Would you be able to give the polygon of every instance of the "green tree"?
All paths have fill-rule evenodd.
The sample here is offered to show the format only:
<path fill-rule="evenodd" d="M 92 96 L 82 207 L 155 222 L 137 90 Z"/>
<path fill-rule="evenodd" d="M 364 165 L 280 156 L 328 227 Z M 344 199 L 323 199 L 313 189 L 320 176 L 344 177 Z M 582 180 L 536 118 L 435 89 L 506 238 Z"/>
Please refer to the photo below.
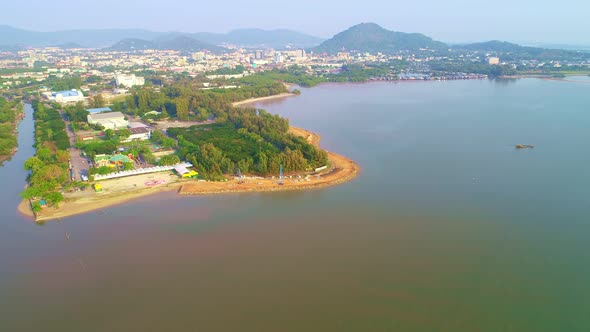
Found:
<path fill-rule="evenodd" d="M 50 149 L 46 147 L 43 147 L 38 149 L 36 154 L 39 159 L 46 163 L 48 163 L 52 161 L 53 159 L 53 155 Z"/>
<path fill-rule="evenodd" d="M 104 132 L 105 138 L 109 140 L 113 138 L 114 138 L 115 134 L 115 132 L 111 129 L 106 129 Z"/>
<path fill-rule="evenodd" d="M 92 106 L 96 108 L 101 108 L 105 106 L 106 104 L 106 102 L 102 94 L 96 94 L 92 99 Z"/>
<path fill-rule="evenodd" d="M 36 156 L 32 156 L 26 160 L 24 164 L 24 168 L 25 170 L 29 170 L 35 172 L 41 168 L 45 166 L 45 163 L 40 159 Z"/>
<path fill-rule="evenodd" d="M 58 150 L 56 153 L 56 158 L 59 163 L 66 163 L 69 161 L 70 157 L 70 156 L 69 152 L 62 150 Z"/>
<path fill-rule="evenodd" d="M 117 136 L 120 138 L 125 139 L 131 136 L 132 134 L 132 132 L 128 129 L 121 129 L 117 131 Z"/>
<path fill-rule="evenodd" d="M 188 120 L 189 109 L 189 103 L 188 99 L 184 98 L 177 98 L 175 104 L 176 104 L 176 108 L 177 116 L 180 120 Z"/>
<path fill-rule="evenodd" d="M 57 207 L 59 203 L 63 201 L 64 199 L 63 195 L 59 192 L 50 192 L 52 193 L 48 193 L 45 197 L 48 203 L 50 203 L 50 205 Z"/>
<path fill-rule="evenodd" d="M 170 165 L 174 165 L 180 163 L 180 160 L 178 156 L 176 155 L 166 155 L 161 158 L 159 162 L 159 165 L 164 166 Z"/>

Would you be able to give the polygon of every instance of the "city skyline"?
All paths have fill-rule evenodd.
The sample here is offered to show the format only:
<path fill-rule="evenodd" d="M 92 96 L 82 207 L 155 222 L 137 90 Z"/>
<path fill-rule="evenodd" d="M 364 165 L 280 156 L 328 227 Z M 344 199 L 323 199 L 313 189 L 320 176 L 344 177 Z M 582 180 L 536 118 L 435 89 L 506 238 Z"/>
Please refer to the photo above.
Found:
<path fill-rule="evenodd" d="M 525 43 L 553 43 L 590 44 L 590 39 L 584 32 L 590 30 L 590 23 L 583 16 L 590 9 L 590 4 L 581 4 L 571 0 L 563 0 L 559 6 L 546 6 L 538 1 L 524 0 L 517 3 L 506 0 L 500 0 L 475 4 L 464 0 L 450 0 L 443 3 L 430 0 L 417 4 L 397 4 L 381 1 L 366 1 L 361 4 L 344 4 L 332 1 L 317 3 L 310 0 L 302 0 L 295 3 L 285 3 L 278 6 L 275 1 L 261 0 L 245 5 L 234 0 L 229 0 L 223 3 L 209 3 L 198 6 L 187 0 L 178 0 L 163 8 L 160 2 L 150 0 L 143 2 L 140 7 L 130 3 L 105 0 L 99 5 L 77 2 L 76 11 L 57 11 L 56 8 L 71 6 L 69 2 L 59 0 L 49 3 L 36 0 L 7 3 L 0 15 L 0 23 L 18 28 L 37 31 L 54 31 L 78 29 L 142 29 L 155 31 L 202 32 L 217 32 L 224 33 L 232 30 L 254 28 L 267 30 L 288 29 L 323 38 L 329 38 L 353 25 L 363 22 L 374 22 L 392 31 L 423 33 L 437 40 L 452 43 L 492 40 L 502 40 Z M 27 20 L 15 14 L 21 12 L 24 6 L 35 20 Z"/>

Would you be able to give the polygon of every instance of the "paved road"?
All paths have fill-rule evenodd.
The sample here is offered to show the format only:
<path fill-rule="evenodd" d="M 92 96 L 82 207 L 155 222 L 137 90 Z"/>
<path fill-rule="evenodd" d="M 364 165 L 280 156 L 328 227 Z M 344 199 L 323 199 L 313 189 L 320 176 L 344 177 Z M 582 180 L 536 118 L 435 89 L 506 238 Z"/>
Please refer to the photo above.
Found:
<path fill-rule="evenodd" d="M 88 161 L 85 157 L 81 156 L 81 151 L 73 146 L 76 142 L 75 135 L 72 129 L 70 121 L 67 120 L 67 117 L 62 110 L 58 110 L 63 119 L 66 125 L 66 130 L 71 146 L 68 150 L 70 154 L 70 160 L 75 180 L 81 180 L 81 175 L 88 176 L 88 167 L 89 169 Z"/>

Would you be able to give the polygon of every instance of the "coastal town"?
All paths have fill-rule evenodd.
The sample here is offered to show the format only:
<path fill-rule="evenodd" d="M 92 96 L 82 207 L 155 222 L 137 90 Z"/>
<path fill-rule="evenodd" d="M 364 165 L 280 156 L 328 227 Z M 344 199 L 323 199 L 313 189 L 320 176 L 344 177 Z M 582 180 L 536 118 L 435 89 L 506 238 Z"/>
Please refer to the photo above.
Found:
<path fill-rule="evenodd" d="M 179 76 L 203 78 L 202 89 L 222 88 L 227 89 L 238 88 L 231 80 L 266 71 L 285 70 L 293 66 L 301 68 L 305 74 L 312 76 L 322 76 L 341 73 L 348 65 L 359 64 L 379 67 L 384 65 L 391 70 L 370 79 L 395 80 L 432 80 L 486 78 L 487 74 L 470 72 L 467 65 L 464 72 L 444 70 L 440 64 L 454 64 L 459 70 L 462 64 L 487 64 L 537 74 L 590 68 L 590 59 L 561 59 L 557 57 L 553 60 L 521 59 L 515 58 L 503 59 L 494 52 L 468 51 L 440 55 L 426 51 L 416 54 L 408 51 L 395 54 L 344 51 L 333 54 L 307 52 L 303 49 L 291 50 L 276 50 L 272 49 L 256 50 L 242 48 L 228 49 L 226 53 L 218 54 L 205 51 L 194 52 L 167 50 L 115 51 L 107 49 L 65 49 L 54 47 L 44 47 L 12 52 L 0 52 L 0 91 L 19 90 L 49 92 L 47 82 L 64 77 L 79 76 L 85 80 L 81 87 L 83 96 L 91 96 L 99 93 L 108 100 L 127 93 L 129 88 L 146 84 L 145 76 L 157 76 L 157 83 L 167 82 Z"/>
<path fill-rule="evenodd" d="M 288 121 L 276 119 L 262 111 L 251 108 L 257 101 L 295 96 L 304 88 L 327 82 L 408 81 L 441 81 L 517 77 L 524 74 L 556 79 L 567 73 L 586 73 L 590 68 L 590 58 L 586 53 L 566 52 L 538 52 L 533 49 L 510 44 L 488 44 L 476 47 L 449 48 L 435 41 L 424 47 L 387 52 L 327 48 L 311 49 L 286 47 L 281 49 L 224 45 L 211 50 L 138 48 L 121 43 L 109 48 L 39 47 L 0 52 L 0 94 L 10 101 L 19 100 L 33 105 L 37 154 L 23 165 L 32 172 L 20 209 L 24 214 L 33 213 L 37 220 L 47 220 L 93 210 L 154 192 L 173 190 L 187 195 L 229 192 L 296 190 L 327 186 L 348 181 L 359 173 L 360 167 L 351 160 L 337 154 L 320 150 L 318 134 L 289 126 Z"/>

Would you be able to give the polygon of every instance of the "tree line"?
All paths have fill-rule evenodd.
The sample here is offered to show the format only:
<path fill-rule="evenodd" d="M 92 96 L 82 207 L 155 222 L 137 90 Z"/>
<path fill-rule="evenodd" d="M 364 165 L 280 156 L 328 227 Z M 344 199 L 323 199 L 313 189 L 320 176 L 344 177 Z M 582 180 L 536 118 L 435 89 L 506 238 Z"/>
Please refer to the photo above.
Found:
<path fill-rule="evenodd" d="M 0 97 L 0 162 L 11 156 L 17 146 L 17 142 L 16 127 L 20 114 L 22 114 L 22 104 L 19 102 L 9 102 L 7 99 Z"/>
<path fill-rule="evenodd" d="M 197 169 L 202 177 L 212 180 L 223 180 L 225 175 L 236 174 L 238 169 L 243 173 L 263 175 L 278 175 L 281 163 L 286 172 L 308 171 L 328 163 L 327 153 L 311 145 L 304 139 L 288 132 L 289 126 L 288 120 L 276 115 L 272 115 L 263 110 L 251 108 L 232 108 L 228 113 L 227 121 L 203 126 L 195 126 L 188 128 L 168 128 L 168 134 L 178 139 L 178 153 L 180 157 L 192 163 Z"/>
<path fill-rule="evenodd" d="M 142 117 L 152 111 L 163 113 L 161 117 L 173 117 L 182 120 L 191 120 L 202 121 L 226 116 L 226 110 L 235 102 L 251 98 L 263 97 L 288 92 L 285 86 L 281 83 L 276 81 L 256 82 L 247 82 L 240 84 L 240 88 L 227 89 L 217 88 L 205 90 L 195 81 L 186 78 L 158 90 L 151 87 L 146 87 L 139 89 L 134 89 L 131 95 L 127 96 L 124 102 L 118 102 L 111 109 Z"/>
<path fill-rule="evenodd" d="M 31 172 L 28 178 L 28 186 L 21 195 L 24 198 L 34 200 L 33 205 L 33 210 L 37 212 L 41 210 L 40 200 L 45 200 L 49 206 L 56 206 L 63 200 L 63 196 L 60 191 L 71 185 L 68 167 L 69 163 L 70 155 L 67 150 L 70 146 L 66 130 L 65 124 L 57 109 L 51 106 L 47 106 L 37 100 L 33 100 L 32 105 L 34 111 L 33 115 L 35 120 L 35 142 L 36 154 L 25 161 L 24 168 Z"/>

